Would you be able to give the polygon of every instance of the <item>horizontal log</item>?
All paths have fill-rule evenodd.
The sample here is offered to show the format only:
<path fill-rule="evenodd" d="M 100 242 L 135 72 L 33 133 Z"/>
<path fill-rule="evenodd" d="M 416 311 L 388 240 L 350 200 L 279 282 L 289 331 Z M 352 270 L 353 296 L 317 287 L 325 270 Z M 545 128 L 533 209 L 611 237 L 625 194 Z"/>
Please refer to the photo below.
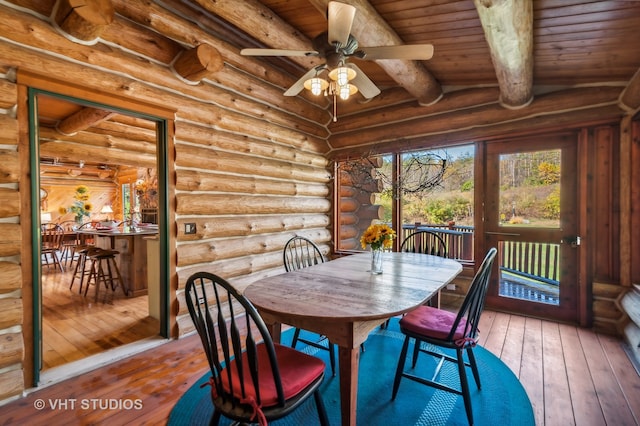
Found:
<path fill-rule="evenodd" d="M 287 241 L 295 235 L 299 235 L 304 236 L 320 243 L 331 239 L 330 231 L 326 229 L 315 229 L 292 233 L 283 232 L 275 234 L 251 236 L 239 238 L 223 239 L 218 239 L 197 243 L 180 245 L 177 249 L 178 267 L 196 264 L 205 263 L 251 255 L 256 255 L 276 251 L 281 253 Z"/>
<path fill-rule="evenodd" d="M 455 129 L 466 129 L 478 126 L 485 127 L 507 122 L 512 126 L 516 120 L 523 120 L 541 115 L 565 114 L 569 111 L 582 111 L 606 104 L 616 105 L 620 94 L 620 88 L 604 86 L 602 87 L 585 87 L 546 94 L 539 97 L 530 104 L 527 108 L 515 110 L 509 110 L 496 105 L 488 105 L 429 116 L 417 116 L 400 123 L 386 123 L 382 126 L 373 126 L 352 131 L 332 135 L 331 144 L 337 149 L 361 144 L 360 151 L 367 149 L 367 145 L 377 144 L 392 140 L 397 148 L 399 134 L 403 135 L 403 140 L 436 133 L 443 139 L 443 135 Z M 404 150 L 409 148 L 403 145 Z"/>
<path fill-rule="evenodd" d="M 0 371 L 0 400 L 6 399 L 12 396 L 20 395 L 26 387 L 25 386 L 23 375 L 23 368 L 17 368 L 15 369 L 11 369 Z"/>
<path fill-rule="evenodd" d="M 110 0 L 58 0 L 58 5 L 54 19 L 58 27 L 63 31 L 73 37 L 81 40 L 88 41 L 94 40 L 98 38 L 106 27 L 113 21 L 115 12 Z"/>
<path fill-rule="evenodd" d="M 183 167 L 196 168 L 207 170 L 215 170 L 222 172 L 254 175 L 258 171 L 265 177 L 292 179 L 310 182 L 325 183 L 330 182 L 330 174 L 326 169 L 302 165 L 293 164 L 289 162 L 260 157 L 252 157 L 239 153 L 227 152 L 200 147 L 179 145 L 176 154 L 176 164 Z"/>
<path fill-rule="evenodd" d="M 373 204 L 375 201 L 375 194 L 369 194 L 369 199 L 367 203 L 362 202 L 353 198 L 342 198 L 340 201 L 340 212 L 359 212 L 358 216 L 360 216 L 360 212 L 366 209 L 369 209 L 373 211 L 378 211 L 382 206 L 377 205 Z"/>
<path fill-rule="evenodd" d="M 524 135 L 539 131 L 547 132 L 551 131 L 584 128 L 585 123 L 598 124 L 607 124 L 620 118 L 620 108 L 613 104 L 604 104 L 604 105 L 586 109 L 547 115 L 543 114 L 509 122 L 503 122 L 491 125 L 457 129 L 444 133 L 427 134 L 403 139 L 402 149 L 407 151 L 432 147 L 438 147 L 458 144 L 480 139 L 484 140 L 517 135 Z M 361 155 L 363 148 L 368 153 L 384 153 L 395 152 L 398 148 L 397 140 L 378 143 L 373 143 L 367 146 L 347 147 L 333 151 L 330 155 L 331 160 L 338 161 L 344 158 L 351 158 L 355 155 Z"/>
<path fill-rule="evenodd" d="M 128 97 L 134 96 L 155 104 L 181 105 L 180 113 L 186 117 L 195 117 L 197 121 L 204 121 L 232 131 L 236 130 L 256 136 L 265 135 L 272 140 L 287 141 L 295 145 L 314 146 L 326 152 L 329 148 L 324 138 L 328 135 L 326 129 L 307 120 L 299 119 L 278 109 L 268 107 L 215 86 L 207 84 L 188 85 L 180 80 L 166 67 L 147 61 L 131 62 L 129 54 L 113 49 L 100 50 L 72 43 L 56 34 L 48 25 L 31 16 L 3 7 L 0 11 L 0 33 L 9 34 L 11 39 L 32 49 L 24 49 L 12 43 L 3 43 L 0 47 L 0 58 L 10 58 L 13 66 L 26 68 L 44 75 L 66 75 L 69 80 L 82 81 L 85 87 Z M 66 56 L 82 64 L 77 64 L 55 58 L 44 52 L 51 52 Z M 98 63 L 101 70 L 91 70 L 91 63 Z M 118 74 L 127 74 L 130 78 L 121 78 Z M 112 70 L 111 74 L 104 74 L 104 69 Z M 312 133 L 307 135 L 302 133 L 306 129 Z M 127 64 L 127 68 L 123 70 L 123 64 Z M 159 88 L 168 88 L 170 92 Z M 137 81 L 145 83 L 132 84 Z"/>
<path fill-rule="evenodd" d="M 0 132 L 0 145 L 17 146 L 19 138 L 18 135 L 18 124 L 15 118 L 5 114 L 0 114 L 0 129 L 2 129 L 2 132 Z M 3 45 L 0 43 L 0 47 Z M 2 60 L 0 58 L 0 63 Z"/>
<path fill-rule="evenodd" d="M 311 228 L 319 228 L 328 227 L 330 223 L 329 217 L 324 214 L 289 214 L 271 216 L 265 215 L 254 216 L 195 218 L 182 218 L 177 220 L 178 232 L 177 237 L 178 241 L 202 240 L 212 238 L 243 236 L 268 233 L 274 233 L 290 231 L 300 231 Z M 184 234 L 185 223 L 194 223 L 196 227 L 196 234 Z"/>
<path fill-rule="evenodd" d="M 0 293 L 6 293 L 11 292 L 22 287 L 22 273 L 20 264 L 4 261 L 0 261 L 0 277 L 2 277 L 2 280 L 0 280 Z"/>
<path fill-rule="evenodd" d="M 0 233 L 3 237 L 0 241 L 0 257 L 5 257 L 19 255 L 21 251 L 23 241 L 21 228 L 21 224 L 4 223 L 0 223 Z M 30 243 L 25 243 L 25 249 L 29 247 Z M 0 327 L 1 329 L 5 327 Z"/>
<path fill-rule="evenodd" d="M 114 148 L 88 145 L 79 143 L 63 142 L 49 142 L 41 143 L 40 151 L 40 155 L 46 157 L 55 157 L 64 154 L 65 157 L 71 159 L 85 159 L 89 158 L 93 161 L 100 163 L 125 165 L 137 167 L 151 168 L 157 165 L 156 155 L 138 152 L 132 152 L 127 150 Z"/>
<path fill-rule="evenodd" d="M 295 197 L 261 196 L 252 196 L 229 194 L 211 194 L 177 193 L 177 214 L 229 215 L 234 214 L 272 214 L 283 213 L 287 214 L 298 213 L 304 214 L 315 213 L 328 213 L 331 209 L 331 202 L 326 199 Z"/>
<path fill-rule="evenodd" d="M 341 239 L 339 243 L 339 247 L 337 247 L 341 250 L 362 250 L 361 244 L 360 243 L 359 238 L 351 238 L 347 239 Z"/>
<path fill-rule="evenodd" d="M 46 128 L 41 128 L 40 135 L 41 146 L 50 143 L 72 143 L 96 147 L 103 149 L 113 148 L 130 152 L 137 155 L 136 153 L 156 155 L 156 142 L 155 131 L 150 136 L 145 128 L 135 132 L 128 132 L 121 137 L 115 128 L 110 128 L 111 132 L 105 131 L 94 131 L 80 132 L 73 135 L 63 135 L 52 129 Z"/>
<path fill-rule="evenodd" d="M 357 226 L 341 226 L 340 229 L 340 234 L 341 238 L 346 239 L 359 238 L 362 232 Z"/>
<path fill-rule="evenodd" d="M 263 178 L 255 176 L 230 176 L 220 172 L 215 172 L 211 173 L 185 170 L 180 170 L 177 174 L 176 189 L 180 190 L 195 191 L 237 192 L 238 193 L 272 195 L 292 195 L 326 197 L 329 195 L 329 187 L 325 184 L 311 184 Z"/>
<path fill-rule="evenodd" d="M 360 110 L 348 117 L 330 125 L 331 130 L 334 134 L 358 130 L 374 126 L 378 123 L 395 123 L 404 121 L 409 117 L 428 117 L 452 111 L 462 111 L 482 105 L 497 105 L 499 101 L 500 89 L 493 87 L 485 87 L 459 90 L 446 93 L 440 101 L 430 106 L 419 106 L 413 98 L 401 103 L 392 104 L 386 107 L 380 105 L 374 110 Z"/>
<path fill-rule="evenodd" d="M 243 93 L 258 101 L 278 108 L 301 117 L 307 117 L 311 122 L 322 124 L 331 121 L 326 105 L 318 106 L 306 101 L 300 97 L 285 97 L 281 94 L 297 80 L 292 74 L 258 59 L 240 55 L 237 45 L 212 37 L 211 33 L 201 29 L 211 26 L 212 22 L 204 16 L 196 25 L 171 12 L 165 7 L 152 3 L 141 3 L 124 0 L 113 0 L 118 14 L 144 26 L 148 26 L 173 40 L 179 41 L 185 45 L 193 45 L 195 40 L 208 43 L 217 49 L 228 64 L 243 71 L 242 73 L 228 72 L 226 67 L 214 75 L 214 80 L 238 93 Z M 187 16 L 192 15 L 190 6 L 181 2 L 172 2 L 172 9 L 177 10 L 184 10 Z M 139 47 L 131 45 L 131 50 L 136 51 Z M 265 85 L 260 79 L 271 82 Z M 252 89 L 247 94 L 247 87 Z M 163 48 L 158 45 L 158 51 Z"/>
<path fill-rule="evenodd" d="M 2 78 L 0 78 L 0 108 L 5 109 L 11 108 L 17 104 L 17 86 L 15 83 Z"/>
<path fill-rule="evenodd" d="M 19 191 L 13 189 L 0 187 L 0 218 L 5 218 L 18 216 L 20 213 L 20 198 Z"/>
<path fill-rule="evenodd" d="M 176 130 L 175 135 L 177 140 L 187 142 L 218 148 L 223 150 L 244 153 L 319 167 L 327 167 L 328 162 L 325 156 L 312 152 L 302 150 L 299 148 L 263 140 L 238 134 L 210 128 L 193 123 L 184 122 L 180 122 Z"/>
<path fill-rule="evenodd" d="M 0 183 L 10 183 L 17 182 L 19 178 L 20 166 L 18 153 L 15 151 L 0 150 Z"/>
<path fill-rule="evenodd" d="M 5 334 L 0 334 L 0 369 L 19 363 L 24 359 L 24 352 L 23 337 L 21 333 L 7 333 Z"/>
<path fill-rule="evenodd" d="M 23 320 L 23 315 L 22 298 L 10 297 L 8 298 L 0 298 L 0 330 L 3 329 L 16 326 L 21 325 Z"/>
<path fill-rule="evenodd" d="M 186 80 L 196 83 L 212 75 L 224 67 L 224 60 L 218 51 L 213 46 L 203 43 L 188 50 L 183 51 L 176 59 L 172 66 L 176 73 Z"/>

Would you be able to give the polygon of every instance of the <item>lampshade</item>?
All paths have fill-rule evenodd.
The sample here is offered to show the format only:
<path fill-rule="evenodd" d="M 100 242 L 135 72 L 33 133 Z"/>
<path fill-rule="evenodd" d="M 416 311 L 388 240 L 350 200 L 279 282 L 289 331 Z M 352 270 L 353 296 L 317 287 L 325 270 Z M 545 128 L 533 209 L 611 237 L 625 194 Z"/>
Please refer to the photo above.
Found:
<path fill-rule="evenodd" d="M 101 210 L 100 213 L 104 214 L 113 213 L 113 211 L 110 205 L 104 205 Z"/>
<path fill-rule="evenodd" d="M 350 95 L 356 94 L 358 90 L 356 86 L 351 84 L 344 84 L 346 85 L 339 86 L 339 95 L 341 99 L 346 100 L 348 99 Z"/>
<path fill-rule="evenodd" d="M 327 81 L 321 78 L 317 77 L 312 77 L 314 78 L 309 79 L 304 82 L 304 87 L 308 90 L 310 90 L 313 94 L 317 96 L 321 94 L 329 85 Z"/>
<path fill-rule="evenodd" d="M 345 85 L 356 76 L 356 71 L 350 68 L 342 66 L 329 71 L 329 77 L 333 80 L 337 82 L 338 86 L 343 86 Z"/>

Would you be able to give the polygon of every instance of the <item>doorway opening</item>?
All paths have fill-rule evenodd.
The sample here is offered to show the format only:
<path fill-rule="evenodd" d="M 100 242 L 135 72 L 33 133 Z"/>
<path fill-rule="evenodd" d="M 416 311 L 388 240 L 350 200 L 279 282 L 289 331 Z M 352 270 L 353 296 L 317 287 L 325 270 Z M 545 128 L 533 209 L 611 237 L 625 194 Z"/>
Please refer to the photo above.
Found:
<path fill-rule="evenodd" d="M 157 116 L 38 89 L 29 89 L 30 144 L 33 193 L 40 193 L 40 198 L 34 197 L 33 225 L 34 323 L 34 385 L 55 381 L 55 377 L 65 377 L 65 370 L 72 375 L 160 343 L 169 337 L 167 227 L 167 120 Z M 53 255 L 43 252 L 43 229 L 47 223 L 62 233 L 61 243 L 53 251 Z M 152 223 L 141 222 L 142 198 L 156 210 L 156 220 Z M 84 264 L 87 273 L 81 273 Z"/>

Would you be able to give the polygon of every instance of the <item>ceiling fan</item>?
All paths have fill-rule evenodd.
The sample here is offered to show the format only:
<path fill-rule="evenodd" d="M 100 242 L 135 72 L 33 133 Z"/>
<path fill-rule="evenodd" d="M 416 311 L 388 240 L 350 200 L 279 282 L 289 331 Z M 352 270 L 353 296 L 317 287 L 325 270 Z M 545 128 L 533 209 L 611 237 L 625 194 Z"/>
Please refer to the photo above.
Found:
<path fill-rule="evenodd" d="M 306 73 L 283 94 L 287 96 L 297 96 L 305 87 L 317 95 L 337 95 L 344 99 L 359 91 L 367 100 L 380 94 L 380 89 L 354 64 L 347 61 L 351 57 L 363 60 L 396 59 L 409 60 L 429 60 L 433 55 L 433 46 L 429 44 L 381 46 L 377 47 L 360 47 L 355 37 L 350 33 L 356 11 L 355 6 L 331 0 L 328 4 L 328 31 L 319 34 L 313 41 L 313 50 L 295 50 L 250 48 L 241 50 L 241 54 L 247 56 L 317 56 L 325 59 L 325 63 L 314 67 Z M 326 73 L 330 79 L 323 78 Z"/>

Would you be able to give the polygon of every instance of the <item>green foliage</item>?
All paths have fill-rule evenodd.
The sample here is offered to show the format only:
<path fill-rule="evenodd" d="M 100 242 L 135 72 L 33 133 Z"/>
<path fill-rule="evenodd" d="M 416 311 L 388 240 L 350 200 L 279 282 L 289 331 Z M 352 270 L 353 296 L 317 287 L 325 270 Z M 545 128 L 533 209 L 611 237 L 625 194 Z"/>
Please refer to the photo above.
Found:
<path fill-rule="evenodd" d="M 543 207 L 543 217 L 550 219 L 555 219 L 559 217 L 560 213 L 560 187 L 558 186 L 553 192 L 548 195 L 544 202 Z"/>

